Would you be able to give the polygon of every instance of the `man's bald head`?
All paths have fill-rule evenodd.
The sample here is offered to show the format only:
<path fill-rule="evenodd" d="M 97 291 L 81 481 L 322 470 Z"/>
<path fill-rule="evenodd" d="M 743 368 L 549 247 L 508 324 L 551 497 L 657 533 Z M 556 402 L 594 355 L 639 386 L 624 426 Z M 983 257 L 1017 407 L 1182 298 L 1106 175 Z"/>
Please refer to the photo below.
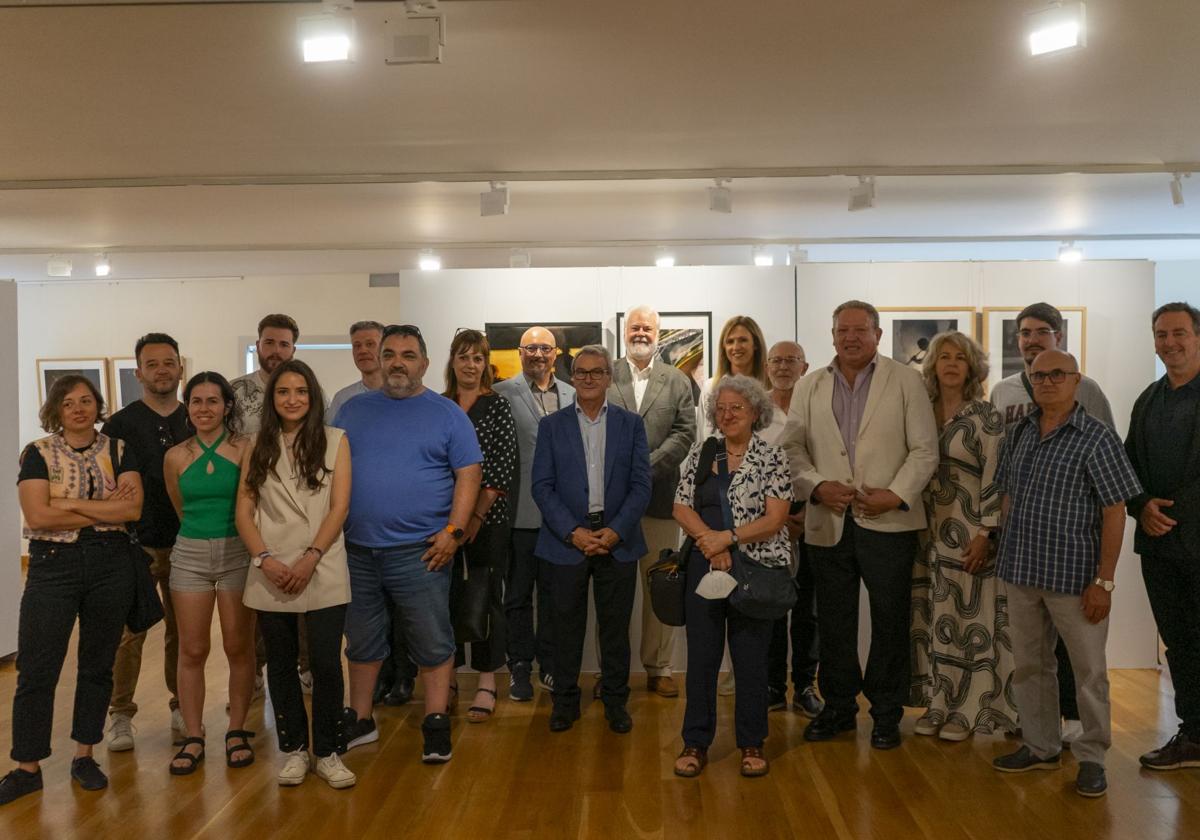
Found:
<path fill-rule="evenodd" d="M 1074 405 L 1076 392 L 1081 376 L 1078 363 L 1074 356 L 1066 352 L 1056 349 L 1043 351 L 1035 358 L 1030 368 L 1029 378 L 1033 387 L 1035 401 L 1045 411 L 1065 411 Z"/>
<path fill-rule="evenodd" d="M 554 334 L 543 326 L 532 326 L 523 333 L 518 350 L 523 372 L 544 387 L 552 374 L 557 355 L 557 344 Z"/>
<path fill-rule="evenodd" d="M 767 356 L 767 372 L 773 389 L 779 391 L 790 391 L 807 370 L 808 366 L 803 347 L 798 343 L 789 340 L 777 342 L 769 350 Z"/>

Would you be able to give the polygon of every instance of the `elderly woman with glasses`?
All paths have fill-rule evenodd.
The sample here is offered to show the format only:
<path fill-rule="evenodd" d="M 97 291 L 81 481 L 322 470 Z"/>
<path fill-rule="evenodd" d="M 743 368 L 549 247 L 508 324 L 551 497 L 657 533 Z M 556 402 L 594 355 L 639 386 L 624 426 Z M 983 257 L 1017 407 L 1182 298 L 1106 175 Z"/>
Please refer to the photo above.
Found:
<path fill-rule="evenodd" d="M 707 751 L 715 736 L 717 680 L 727 635 L 736 681 L 735 729 L 743 776 L 763 776 L 770 769 L 762 747 L 767 734 L 768 694 L 768 654 L 773 622 L 740 614 L 725 598 L 709 599 L 696 592 L 708 570 L 729 571 L 735 562 L 784 567 L 791 563 L 791 547 L 784 527 L 792 498 L 790 470 L 783 449 L 767 443 L 758 433 L 769 425 L 775 409 L 760 381 L 743 374 L 727 374 L 717 381 L 707 408 L 709 425 L 719 433 L 711 466 L 700 461 L 704 443 L 694 444 L 681 469 L 681 479 L 675 496 L 674 517 L 695 543 L 688 561 L 685 610 L 688 647 L 686 707 L 682 732 L 684 747 L 673 768 L 678 776 L 697 777 L 707 763 Z"/>
<path fill-rule="evenodd" d="M 929 521 L 914 568 L 912 618 L 913 682 L 911 703 L 928 708 L 913 729 L 919 735 L 938 735 L 944 740 L 963 741 L 973 733 L 1016 729 L 1016 715 L 1011 694 L 1013 663 L 1004 590 L 996 582 L 991 531 L 998 526 L 1001 500 L 993 485 L 1004 431 L 1002 416 L 981 396 L 988 369 L 986 355 L 974 339 L 952 330 L 933 337 L 922 370 L 939 426 L 940 463 L 924 495 Z"/>

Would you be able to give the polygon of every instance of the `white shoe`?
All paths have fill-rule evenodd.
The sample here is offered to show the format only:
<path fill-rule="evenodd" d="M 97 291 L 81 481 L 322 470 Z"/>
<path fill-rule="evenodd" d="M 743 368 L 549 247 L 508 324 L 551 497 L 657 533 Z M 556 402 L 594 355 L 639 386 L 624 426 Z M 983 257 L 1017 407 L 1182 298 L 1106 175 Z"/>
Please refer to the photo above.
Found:
<path fill-rule="evenodd" d="M 303 671 L 299 673 L 299 679 L 303 695 L 304 694 L 311 695 L 313 687 L 313 677 L 311 671 Z"/>
<path fill-rule="evenodd" d="M 926 713 L 915 722 L 914 729 L 914 733 L 918 735 L 930 736 L 937 735 L 941 726 L 937 718 L 931 713 Z"/>
<path fill-rule="evenodd" d="M 1061 739 L 1064 744 L 1069 744 L 1073 742 L 1083 735 L 1083 729 L 1081 721 L 1077 720 L 1068 720 L 1064 719 L 1061 731 Z"/>
<path fill-rule="evenodd" d="M 316 759 L 315 773 L 329 784 L 332 788 L 339 789 L 347 788 L 355 785 L 357 780 L 355 774 L 345 767 L 336 751 L 325 757 Z"/>
<path fill-rule="evenodd" d="M 969 728 L 958 722 L 951 721 L 945 724 L 941 729 L 938 734 L 941 739 L 954 742 L 959 742 L 967 740 L 970 736 L 971 732 Z"/>
<path fill-rule="evenodd" d="M 306 748 L 289 753 L 285 753 L 286 761 L 278 776 L 278 783 L 282 786 L 296 786 L 304 782 L 310 769 L 310 757 Z"/>
<path fill-rule="evenodd" d="M 109 731 L 108 750 L 113 752 L 128 751 L 134 749 L 133 726 L 130 716 L 118 715 L 111 716 L 111 722 Z"/>
<path fill-rule="evenodd" d="M 170 726 L 174 733 L 181 735 L 185 733 L 186 727 L 181 710 L 176 708 L 171 711 L 170 720 Z"/>
<path fill-rule="evenodd" d="M 718 686 L 718 694 L 721 696 L 733 696 L 736 692 L 735 681 L 733 671 L 728 671 L 724 679 L 720 680 Z"/>

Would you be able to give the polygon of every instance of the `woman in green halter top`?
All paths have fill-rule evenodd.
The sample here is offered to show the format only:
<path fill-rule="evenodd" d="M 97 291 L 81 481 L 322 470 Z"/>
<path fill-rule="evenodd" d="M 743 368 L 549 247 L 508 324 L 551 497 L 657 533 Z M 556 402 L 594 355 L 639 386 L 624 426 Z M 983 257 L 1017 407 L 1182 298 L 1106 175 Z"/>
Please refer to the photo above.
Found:
<path fill-rule="evenodd" d="M 226 762 L 231 767 L 244 767 L 255 760 L 250 741 L 254 733 L 243 730 L 245 719 L 252 698 L 255 672 L 254 613 L 242 604 L 249 559 L 234 522 L 241 463 L 251 447 L 250 439 L 238 433 L 240 427 L 235 394 L 226 379 L 216 372 L 197 373 L 185 386 L 184 403 L 195 435 L 167 452 L 164 461 L 164 479 L 181 524 L 171 556 L 170 590 L 179 633 L 178 694 L 187 737 L 169 767 L 173 775 L 191 774 L 204 758 L 203 715 L 205 692 L 204 676 L 214 604 L 219 612 L 224 651 L 229 665 L 229 730 L 226 736 Z"/>

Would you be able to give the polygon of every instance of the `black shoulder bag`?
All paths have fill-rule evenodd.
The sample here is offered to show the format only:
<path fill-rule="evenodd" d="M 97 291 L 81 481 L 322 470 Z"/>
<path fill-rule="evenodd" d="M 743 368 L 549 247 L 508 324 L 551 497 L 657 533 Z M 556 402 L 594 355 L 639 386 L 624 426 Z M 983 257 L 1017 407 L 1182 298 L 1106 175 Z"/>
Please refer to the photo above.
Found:
<path fill-rule="evenodd" d="M 164 610 L 153 578 L 150 571 L 150 558 L 140 545 L 136 531 L 136 523 L 127 523 L 127 541 L 122 543 L 133 570 L 134 580 L 134 590 L 133 597 L 125 623 L 131 633 L 138 634 L 148 630 L 164 618 Z M 109 443 L 110 453 L 115 477 L 119 468 L 118 449 L 118 441 L 110 436 Z"/>

